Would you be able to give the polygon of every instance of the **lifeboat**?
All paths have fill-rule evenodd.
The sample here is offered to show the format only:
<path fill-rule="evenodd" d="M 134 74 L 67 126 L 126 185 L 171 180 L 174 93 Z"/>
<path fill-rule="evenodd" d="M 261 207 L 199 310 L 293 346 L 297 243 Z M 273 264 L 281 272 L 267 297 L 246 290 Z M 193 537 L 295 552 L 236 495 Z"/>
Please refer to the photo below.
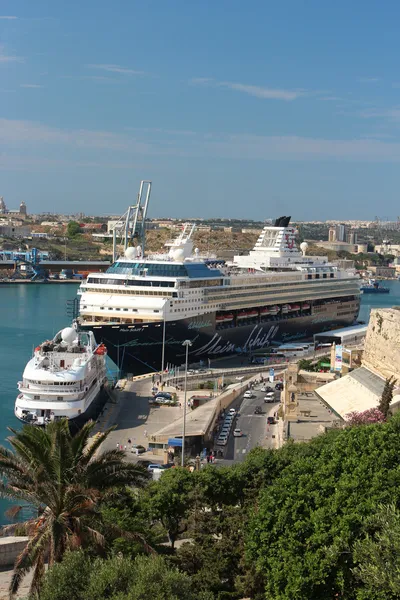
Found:
<path fill-rule="evenodd" d="M 225 317 L 222 315 L 217 315 L 216 318 L 216 323 L 219 324 L 223 323 L 225 321 Z"/>
<path fill-rule="evenodd" d="M 272 313 L 271 312 L 269 308 L 267 307 L 265 307 L 261 309 L 260 314 L 262 316 L 267 316 Z"/>
<path fill-rule="evenodd" d="M 282 305 L 281 310 L 282 314 L 286 314 L 291 310 L 291 306 L 287 304 L 283 304 L 285 305 Z"/>
<path fill-rule="evenodd" d="M 243 311 L 245 312 L 240 313 L 237 315 L 237 319 L 245 319 L 249 318 L 250 315 L 248 311 Z"/>
<path fill-rule="evenodd" d="M 229 314 L 224 315 L 224 320 L 225 322 L 229 322 L 233 321 L 234 317 L 235 316 L 231 313 L 227 313 Z"/>
<path fill-rule="evenodd" d="M 249 318 L 254 318 L 259 316 L 259 314 L 257 310 L 250 310 L 248 314 Z"/>
<path fill-rule="evenodd" d="M 107 354 L 107 350 L 106 346 L 102 343 L 96 348 L 94 353 L 97 355 L 103 355 Z"/>
<path fill-rule="evenodd" d="M 291 305 L 291 309 L 292 311 L 296 311 L 300 310 L 300 305 L 298 304 L 293 304 L 295 305 Z"/>
<path fill-rule="evenodd" d="M 310 308 L 310 304 L 308 303 L 303 303 L 302 305 L 302 309 L 305 310 L 311 309 Z"/>
<path fill-rule="evenodd" d="M 278 310 L 280 310 L 278 306 L 274 305 L 274 306 L 269 307 L 269 310 L 270 314 L 275 315 L 280 311 Z"/>

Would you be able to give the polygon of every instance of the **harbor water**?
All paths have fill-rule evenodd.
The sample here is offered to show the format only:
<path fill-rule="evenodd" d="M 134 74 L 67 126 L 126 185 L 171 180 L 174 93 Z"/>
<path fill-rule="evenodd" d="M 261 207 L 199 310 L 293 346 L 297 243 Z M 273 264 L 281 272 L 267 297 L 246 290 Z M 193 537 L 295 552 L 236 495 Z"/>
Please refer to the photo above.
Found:
<path fill-rule="evenodd" d="M 72 300 L 75 296 L 78 285 L 14 284 L 16 285 L 2 285 L 0 289 L 0 362 L 1 389 L 0 393 L 1 413 L 2 417 L 0 421 L 0 444 L 4 444 L 8 433 L 7 427 L 19 428 L 20 424 L 14 415 L 14 404 L 17 391 L 17 383 L 21 378 L 25 366 L 32 354 L 33 348 L 46 339 L 50 338 L 63 327 L 69 324 L 66 306 L 67 300 Z M 388 281 L 383 284 L 391 289 L 389 294 L 363 294 L 359 319 L 367 323 L 371 308 L 389 307 L 400 304 L 400 281 Z M 6 501 L 0 500 L 0 525 L 8 520 L 3 515 L 7 505 Z"/>

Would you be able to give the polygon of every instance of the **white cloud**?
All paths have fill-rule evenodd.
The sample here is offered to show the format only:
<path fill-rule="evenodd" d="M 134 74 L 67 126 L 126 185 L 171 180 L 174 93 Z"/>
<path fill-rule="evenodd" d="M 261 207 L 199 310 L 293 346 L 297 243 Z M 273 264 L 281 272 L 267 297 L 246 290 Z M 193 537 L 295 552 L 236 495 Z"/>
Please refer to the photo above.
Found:
<path fill-rule="evenodd" d="M 294 100 L 301 96 L 305 95 L 304 90 L 290 90 L 270 88 L 263 87 L 252 85 L 248 85 L 240 83 L 225 82 L 221 82 L 217 85 L 230 89 L 263 99 L 276 99 L 288 101 Z"/>
<path fill-rule="evenodd" d="M 386 119 L 394 121 L 400 121 L 400 107 L 394 107 L 387 109 L 368 109 L 361 111 L 358 113 L 360 117 L 367 119 L 379 118 Z"/>
<path fill-rule="evenodd" d="M 23 58 L 21 57 L 4 54 L 0 51 L 0 63 L 4 63 L 4 64 L 8 63 L 19 62 L 23 62 Z"/>
<path fill-rule="evenodd" d="M 114 64 L 89 64 L 85 66 L 89 67 L 88 68 L 104 70 L 105 71 L 117 73 L 121 74 L 134 75 L 143 75 L 144 73 L 143 71 L 139 71 L 124 67 Z"/>
<path fill-rule="evenodd" d="M 357 80 L 360 83 L 376 83 L 380 81 L 380 78 L 376 77 L 358 77 Z"/>
<path fill-rule="evenodd" d="M 266 87 L 234 82 L 221 81 L 217 81 L 211 78 L 191 78 L 188 84 L 195 85 L 207 85 L 229 89 L 250 95 L 262 99 L 267 99 L 291 101 L 296 99 L 299 97 L 306 95 L 305 90 L 290 90 Z"/>
<path fill-rule="evenodd" d="M 15 16 L 6 16 L 2 15 L 4 16 L 0 16 L 0 20 L 15 20 L 19 17 Z"/>
<path fill-rule="evenodd" d="M 191 78 L 189 81 L 190 84 L 195 85 L 203 85 L 210 84 L 214 81 L 212 78 L 202 77 L 199 77 L 195 78 Z"/>
<path fill-rule="evenodd" d="M 129 146 L 129 140 L 123 135 L 105 131 L 77 130 L 65 130 L 47 126 L 41 123 L 31 121 L 0 119 L 0 141 L 12 145 L 22 145 L 31 143 L 58 144 L 74 145 L 83 148 L 123 149 Z"/>
<path fill-rule="evenodd" d="M 24 84 L 20 84 L 20 87 L 23 88 L 30 88 L 35 89 L 42 88 L 45 86 L 38 84 L 33 84 L 28 83 Z"/>
<path fill-rule="evenodd" d="M 110 151 L 112 159 L 110 163 L 123 169 L 127 164 L 142 160 L 144 156 L 165 156 L 184 159 L 213 158 L 217 159 L 281 161 L 312 161 L 333 160 L 367 162 L 400 162 L 400 142 L 368 138 L 344 139 L 331 139 L 304 137 L 294 135 L 272 136 L 187 132 L 191 135 L 176 135 L 176 130 L 151 129 L 151 139 L 147 130 L 134 130 L 122 132 L 96 131 L 80 129 L 66 130 L 30 121 L 0 119 L 0 144 L 7 155 L 16 151 L 31 152 L 34 159 L 41 152 L 43 160 L 58 160 L 57 152 L 60 151 L 62 160 L 66 158 L 65 150 L 69 149 L 72 153 L 71 159 L 86 164 L 101 164 L 110 154 L 103 154 Z"/>
<path fill-rule="evenodd" d="M 1 44 L 0 45 L 0 64 L 2 63 L 23 62 L 23 58 L 18 56 L 12 55 L 6 52 L 5 46 Z"/>

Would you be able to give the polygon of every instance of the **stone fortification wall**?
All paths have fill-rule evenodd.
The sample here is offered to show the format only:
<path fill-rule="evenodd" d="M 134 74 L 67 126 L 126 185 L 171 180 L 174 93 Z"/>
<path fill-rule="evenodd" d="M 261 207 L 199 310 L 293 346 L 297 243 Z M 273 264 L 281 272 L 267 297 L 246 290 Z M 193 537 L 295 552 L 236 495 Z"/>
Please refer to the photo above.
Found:
<path fill-rule="evenodd" d="M 21 537 L 10 536 L 6 537 L 0 538 L 0 568 L 13 565 L 17 557 L 22 551 L 25 547 L 28 541 L 29 537 Z"/>
<path fill-rule="evenodd" d="M 378 373 L 386 378 L 393 376 L 400 382 L 400 307 L 383 309 L 372 309 L 365 344 L 365 348 L 362 362 L 364 366 Z"/>

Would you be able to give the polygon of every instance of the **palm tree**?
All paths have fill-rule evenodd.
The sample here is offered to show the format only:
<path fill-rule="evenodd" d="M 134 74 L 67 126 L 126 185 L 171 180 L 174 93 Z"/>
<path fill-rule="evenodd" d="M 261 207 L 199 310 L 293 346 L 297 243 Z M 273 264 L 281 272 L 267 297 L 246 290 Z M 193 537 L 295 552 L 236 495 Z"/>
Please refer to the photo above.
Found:
<path fill-rule="evenodd" d="M 4 479 L 0 483 L 0 496 L 25 502 L 34 509 L 37 516 L 24 523 L 29 540 L 25 548 L 16 560 L 9 593 L 13 597 L 26 573 L 35 568 L 30 592 L 38 592 L 44 573 L 45 560 L 50 565 L 61 560 L 66 550 L 93 545 L 100 551 L 105 545 L 105 529 L 100 509 L 101 501 L 128 485 L 142 486 L 149 475 L 141 466 L 123 461 L 124 453 L 116 448 L 100 453 L 100 447 L 113 428 L 97 435 L 91 444 L 88 440 L 95 423 L 89 421 L 75 436 L 71 435 L 67 420 L 50 423 L 45 429 L 26 425 L 19 431 L 9 428 L 14 435 L 8 438 L 14 452 L 0 446 L 0 472 Z M 114 535 L 122 535 L 114 530 Z"/>

